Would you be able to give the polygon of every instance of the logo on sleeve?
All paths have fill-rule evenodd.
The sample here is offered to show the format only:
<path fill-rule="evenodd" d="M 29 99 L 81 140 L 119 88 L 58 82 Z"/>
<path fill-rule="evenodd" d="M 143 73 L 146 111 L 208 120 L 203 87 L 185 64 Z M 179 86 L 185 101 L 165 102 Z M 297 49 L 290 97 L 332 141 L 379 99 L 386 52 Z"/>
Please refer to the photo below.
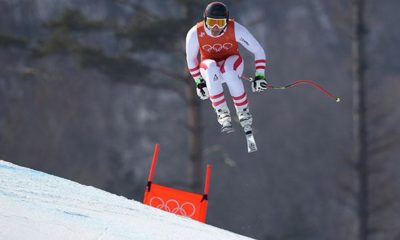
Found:
<path fill-rule="evenodd" d="M 249 46 L 249 43 L 242 37 L 241 36 L 240 41 L 244 43 L 248 46 Z"/>

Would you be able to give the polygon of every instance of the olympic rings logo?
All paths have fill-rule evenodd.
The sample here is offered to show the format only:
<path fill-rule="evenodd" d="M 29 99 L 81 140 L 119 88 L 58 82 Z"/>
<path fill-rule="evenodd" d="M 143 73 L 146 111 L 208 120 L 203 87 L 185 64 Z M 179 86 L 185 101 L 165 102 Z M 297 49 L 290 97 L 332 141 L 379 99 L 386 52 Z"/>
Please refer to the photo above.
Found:
<path fill-rule="evenodd" d="M 194 204 L 189 202 L 185 202 L 181 206 L 178 201 L 174 199 L 171 199 L 165 202 L 162 198 L 158 197 L 152 197 L 150 200 L 149 205 L 166 211 L 186 217 L 193 217 L 196 211 L 196 208 Z"/>
<path fill-rule="evenodd" d="M 201 47 L 204 49 L 204 50 L 210 53 L 214 51 L 215 52 L 219 52 L 223 50 L 228 50 L 233 47 L 233 44 L 231 43 L 227 43 L 221 44 L 217 43 L 213 45 L 207 44 Z"/>

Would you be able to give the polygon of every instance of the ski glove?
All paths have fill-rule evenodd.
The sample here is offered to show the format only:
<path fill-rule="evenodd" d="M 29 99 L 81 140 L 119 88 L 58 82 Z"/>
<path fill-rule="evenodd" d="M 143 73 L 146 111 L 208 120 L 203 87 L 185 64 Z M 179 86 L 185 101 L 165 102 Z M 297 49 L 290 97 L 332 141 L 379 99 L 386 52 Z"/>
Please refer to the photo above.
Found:
<path fill-rule="evenodd" d="M 251 87 L 253 92 L 261 92 L 267 89 L 268 88 L 268 84 L 266 80 L 265 75 L 261 74 L 256 74 L 256 75 L 253 81 L 251 81 Z"/>
<path fill-rule="evenodd" d="M 209 93 L 207 88 L 206 83 L 202 77 L 199 78 L 195 80 L 196 84 L 196 88 L 197 94 L 201 100 L 205 100 L 209 98 Z"/>

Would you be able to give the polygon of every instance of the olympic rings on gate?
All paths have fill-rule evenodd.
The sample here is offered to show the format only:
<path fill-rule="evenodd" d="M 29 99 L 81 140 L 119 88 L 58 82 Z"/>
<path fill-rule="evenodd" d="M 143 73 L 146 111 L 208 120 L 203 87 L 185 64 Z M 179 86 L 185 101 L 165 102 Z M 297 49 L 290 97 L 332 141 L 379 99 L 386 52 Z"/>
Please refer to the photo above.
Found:
<path fill-rule="evenodd" d="M 231 43 L 227 43 L 221 44 L 217 43 L 213 45 L 207 44 L 201 47 L 204 49 L 204 50 L 210 53 L 214 51 L 215 52 L 219 52 L 223 50 L 228 50 L 233 47 L 233 44 Z"/>
<path fill-rule="evenodd" d="M 174 199 L 170 199 L 164 203 L 163 199 L 159 197 L 152 197 L 150 200 L 149 205 L 166 211 L 186 217 L 193 217 L 196 211 L 196 208 L 194 204 L 189 202 L 185 202 L 181 206 L 178 201 Z"/>

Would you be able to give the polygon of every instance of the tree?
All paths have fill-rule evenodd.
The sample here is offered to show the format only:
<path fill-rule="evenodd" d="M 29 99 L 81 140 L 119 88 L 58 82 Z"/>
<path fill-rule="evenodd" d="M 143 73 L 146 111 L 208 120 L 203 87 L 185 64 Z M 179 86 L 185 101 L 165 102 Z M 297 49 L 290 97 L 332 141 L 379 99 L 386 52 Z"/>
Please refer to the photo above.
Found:
<path fill-rule="evenodd" d="M 133 17 L 123 25 L 113 22 L 108 19 L 96 20 L 89 20 L 77 9 L 67 9 L 61 17 L 46 22 L 45 26 L 50 32 L 50 36 L 42 42 L 41 47 L 37 53 L 40 57 L 59 52 L 65 52 L 75 55 L 83 67 L 96 69 L 116 81 L 122 81 L 151 88 L 159 88 L 174 91 L 182 97 L 187 106 L 187 113 L 188 149 L 189 161 L 187 173 L 189 177 L 190 186 L 193 190 L 197 190 L 201 187 L 202 171 L 202 153 L 203 145 L 202 140 L 203 130 L 201 117 L 200 104 L 194 90 L 194 84 L 185 66 L 184 59 L 184 42 L 186 33 L 195 22 L 197 14 L 196 9 L 202 9 L 205 1 L 194 1 L 180 0 L 176 2 L 182 13 L 174 17 L 164 17 L 152 12 L 135 1 L 123 0 L 115 1 L 135 11 Z M 113 38 L 108 40 L 123 46 L 122 50 L 115 52 L 107 51 L 106 47 L 85 43 L 85 36 L 98 34 L 111 31 Z M 154 55 L 155 50 L 159 58 L 155 60 Z M 162 67 L 166 65 L 170 68 Z"/>
<path fill-rule="evenodd" d="M 365 8 L 364 0 L 352 0 L 352 14 L 353 26 L 352 37 L 353 87 L 353 124 L 354 130 L 354 156 L 357 166 L 357 170 L 359 183 L 357 196 L 358 210 L 359 228 L 358 232 L 360 240 L 366 240 L 368 235 L 369 215 L 368 209 L 369 203 L 369 193 L 368 165 L 367 142 L 367 128 L 366 121 L 367 117 L 365 71 L 366 62 L 365 61 L 366 56 L 365 43 L 365 39 L 364 6 Z"/>
<path fill-rule="evenodd" d="M 390 118 L 390 107 L 382 101 L 376 101 L 373 97 L 374 93 L 382 89 L 376 88 L 370 91 L 372 83 L 367 81 L 366 75 L 368 58 L 366 46 L 367 27 L 365 21 L 365 0 L 352 0 L 352 64 L 353 86 L 353 138 L 354 143 L 352 165 L 355 173 L 356 183 L 355 187 L 352 192 L 355 197 L 358 235 L 358 239 L 363 240 L 369 239 L 374 235 L 381 234 L 385 234 L 387 224 L 382 219 L 385 211 L 389 210 L 393 207 L 396 200 L 393 183 L 394 177 L 387 168 L 389 158 L 386 153 L 393 149 L 398 141 L 398 132 L 396 127 L 393 128 L 389 125 L 383 129 L 375 126 L 382 126 L 385 121 Z"/>

